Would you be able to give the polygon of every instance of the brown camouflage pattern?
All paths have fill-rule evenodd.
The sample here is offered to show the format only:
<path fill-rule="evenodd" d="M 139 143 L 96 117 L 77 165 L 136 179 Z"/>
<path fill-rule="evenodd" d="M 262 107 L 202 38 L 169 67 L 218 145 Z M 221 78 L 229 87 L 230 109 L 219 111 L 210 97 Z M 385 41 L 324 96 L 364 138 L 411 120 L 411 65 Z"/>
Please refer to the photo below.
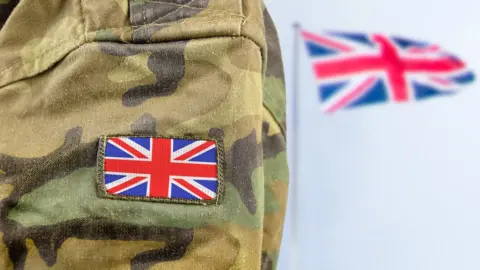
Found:
<path fill-rule="evenodd" d="M 285 86 L 279 43 L 273 22 L 261 1 L 257 0 L 20 0 L 0 0 L 0 256 L 0 269 L 275 269 L 279 252 L 287 200 L 288 180 L 285 129 Z M 98 137 L 110 134 L 221 137 L 225 148 L 225 192 L 221 204 L 207 206 L 107 199 L 98 196 L 96 185 Z"/>

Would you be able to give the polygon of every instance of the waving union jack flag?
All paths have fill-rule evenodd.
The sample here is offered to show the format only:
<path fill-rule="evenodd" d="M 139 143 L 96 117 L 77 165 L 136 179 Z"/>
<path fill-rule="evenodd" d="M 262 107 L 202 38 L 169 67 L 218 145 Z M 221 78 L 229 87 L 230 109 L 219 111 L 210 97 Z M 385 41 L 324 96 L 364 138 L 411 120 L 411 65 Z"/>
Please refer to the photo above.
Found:
<path fill-rule="evenodd" d="M 105 142 L 103 165 L 104 188 L 108 194 L 115 195 L 178 200 L 210 201 L 217 197 L 218 184 L 217 169 L 217 149 L 215 141 L 156 138 L 148 137 L 108 137 Z"/>
<path fill-rule="evenodd" d="M 420 100 L 440 95 L 451 94 L 459 90 L 463 85 L 471 83 L 474 79 L 474 75 L 460 59 L 446 52 L 436 45 L 399 37 L 389 37 L 379 34 L 339 33 L 329 33 L 318 35 L 304 31 L 302 35 L 306 43 L 308 51 L 313 58 L 313 67 L 319 86 L 319 92 L 325 112 L 331 113 L 344 108 L 349 108 L 381 102 L 405 102 L 413 100 Z"/>

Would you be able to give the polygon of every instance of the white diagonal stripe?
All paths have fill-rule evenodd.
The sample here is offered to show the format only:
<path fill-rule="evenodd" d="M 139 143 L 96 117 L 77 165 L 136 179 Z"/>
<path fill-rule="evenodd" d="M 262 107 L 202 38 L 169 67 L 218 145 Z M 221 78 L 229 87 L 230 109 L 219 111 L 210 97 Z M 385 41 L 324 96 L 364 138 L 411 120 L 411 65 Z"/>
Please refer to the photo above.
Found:
<path fill-rule="evenodd" d="M 174 162 L 183 162 L 194 163 L 189 161 L 187 161 L 193 159 L 198 156 L 204 153 L 205 153 L 210 150 L 215 148 L 216 147 L 215 144 L 214 144 L 209 147 L 203 150 L 192 156 L 186 160 L 185 161 L 179 160 L 178 161 L 174 160 Z M 201 164 L 216 164 L 216 162 L 198 162 Z"/>
<path fill-rule="evenodd" d="M 351 80 L 336 93 L 323 102 L 323 106 L 322 107 L 324 111 L 327 111 L 334 106 L 353 91 L 360 85 L 368 79 L 369 79 L 369 75 L 365 75 L 363 74 L 361 75 L 355 76 L 351 76 Z M 363 93 L 353 100 L 347 103 L 345 106 L 347 106 L 352 103 L 359 99 L 362 96 L 366 94 L 367 93 Z"/>
<path fill-rule="evenodd" d="M 127 144 L 149 158 L 151 158 L 151 151 L 148 150 L 142 146 L 131 140 L 127 137 L 120 137 L 119 139 L 126 143 Z M 150 145 L 152 148 L 152 138 L 150 138 Z"/>
<path fill-rule="evenodd" d="M 133 185 L 127 187 L 117 192 L 115 192 L 115 194 L 119 194 L 125 191 L 126 190 L 136 187 L 145 183 L 148 182 L 148 179 L 144 179 L 146 180 L 143 180 Z M 150 185 L 147 185 L 147 190 L 149 193 L 149 189 Z M 146 195 L 149 196 L 149 195 L 150 194 Z"/>
<path fill-rule="evenodd" d="M 186 181 L 193 186 L 211 198 L 215 198 L 216 197 L 216 193 L 201 185 L 194 181 L 193 178 L 184 178 L 176 177 L 185 181 Z M 189 191 L 189 190 L 174 179 L 172 179 L 173 182 L 180 187 L 192 195 L 198 198 L 199 199 L 203 199 L 201 198 L 192 192 Z"/>
<path fill-rule="evenodd" d="M 186 192 L 187 192 L 198 199 L 202 200 L 202 198 L 197 195 L 196 194 L 191 192 L 185 187 L 173 179 L 172 178 L 171 183 L 176 185 L 182 189 Z"/>
<path fill-rule="evenodd" d="M 136 177 L 146 177 L 148 181 L 148 179 L 149 175 L 130 174 L 128 175 L 126 175 L 126 176 L 112 182 L 107 184 L 105 184 L 105 186 L 107 190 L 113 188 L 126 182 L 131 180 Z M 118 175 L 118 174 L 107 172 L 104 173 L 107 174 Z"/>
<path fill-rule="evenodd" d="M 175 159 L 188 152 L 189 152 L 195 148 L 200 146 L 207 141 L 200 140 L 202 141 L 197 141 L 186 146 L 177 150 L 178 151 L 173 152 L 172 157 L 172 159 Z M 172 140 L 172 150 L 173 148 L 173 141 L 175 140 Z"/>
<path fill-rule="evenodd" d="M 216 193 L 205 187 L 198 183 L 193 180 L 191 180 L 183 179 L 185 180 L 193 186 L 195 187 L 207 195 L 212 198 L 215 198 L 216 194 Z"/>

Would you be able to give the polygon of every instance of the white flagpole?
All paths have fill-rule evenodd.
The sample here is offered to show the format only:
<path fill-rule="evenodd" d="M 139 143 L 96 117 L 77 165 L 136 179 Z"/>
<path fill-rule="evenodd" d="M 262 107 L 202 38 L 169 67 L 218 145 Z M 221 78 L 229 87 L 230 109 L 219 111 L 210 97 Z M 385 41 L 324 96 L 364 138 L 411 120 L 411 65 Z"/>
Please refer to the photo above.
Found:
<path fill-rule="evenodd" d="M 292 152 L 291 167 L 290 165 L 292 178 L 290 183 L 291 193 L 291 228 L 290 232 L 291 242 L 290 270 L 298 270 L 298 238 L 297 234 L 298 208 L 298 191 L 299 179 L 298 174 L 299 154 L 298 156 L 299 148 L 299 126 L 298 107 L 299 83 L 299 69 L 300 35 L 301 27 L 299 23 L 295 22 L 293 26 L 295 32 L 294 43 L 293 76 L 292 119 L 292 125 L 293 143 L 291 147 Z"/>

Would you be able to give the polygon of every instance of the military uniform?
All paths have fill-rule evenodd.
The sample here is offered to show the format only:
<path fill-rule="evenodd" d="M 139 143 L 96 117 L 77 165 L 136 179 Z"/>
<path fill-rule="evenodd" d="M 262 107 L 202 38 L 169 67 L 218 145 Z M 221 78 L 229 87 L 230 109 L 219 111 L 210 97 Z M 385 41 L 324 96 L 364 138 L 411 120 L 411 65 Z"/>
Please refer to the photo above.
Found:
<path fill-rule="evenodd" d="M 258 0 L 0 0 L 0 255 L 0 269 L 274 269 L 279 251 L 287 197 L 288 177 L 285 137 L 285 91 L 280 49 L 274 26 L 263 4 Z M 218 181 L 215 198 L 211 203 L 193 203 L 135 197 L 106 196 L 104 178 L 102 137 L 119 135 L 147 138 L 212 138 L 217 144 L 216 164 Z"/>

